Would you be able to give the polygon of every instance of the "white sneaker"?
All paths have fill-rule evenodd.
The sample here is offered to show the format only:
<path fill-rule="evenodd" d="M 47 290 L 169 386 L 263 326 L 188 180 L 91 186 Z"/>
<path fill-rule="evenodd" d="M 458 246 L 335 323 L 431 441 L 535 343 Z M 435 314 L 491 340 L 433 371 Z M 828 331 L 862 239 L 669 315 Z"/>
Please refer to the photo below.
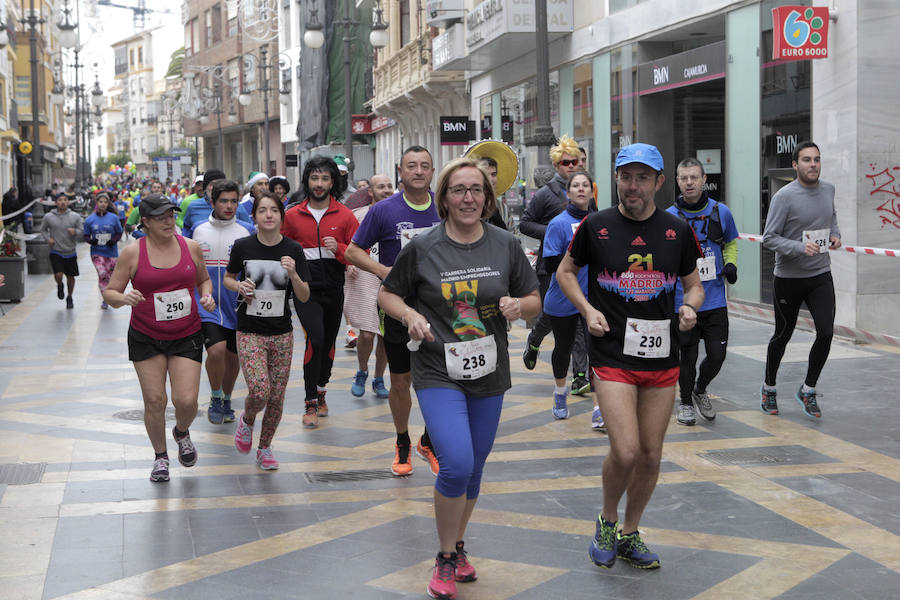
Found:
<path fill-rule="evenodd" d="M 696 424 L 696 418 L 694 408 L 692 405 L 679 404 L 676 415 L 676 420 L 679 424 L 692 426 Z"/>

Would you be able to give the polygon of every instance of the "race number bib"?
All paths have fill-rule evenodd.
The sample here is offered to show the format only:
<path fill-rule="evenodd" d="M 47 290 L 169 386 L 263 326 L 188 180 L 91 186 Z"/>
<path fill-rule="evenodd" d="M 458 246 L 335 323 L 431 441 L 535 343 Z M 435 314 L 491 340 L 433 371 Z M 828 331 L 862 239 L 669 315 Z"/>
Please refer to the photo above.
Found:
<path fill-rule="evenodd" d="M 98 245 L 104 245 L 111 240 L 112 234 L 110 233 L 99 233 L 95 235 L 96 242 L 97 240 Z"/>
<path fill-rule="evenodd" d="M 400 238 L 401 244 L 401 249 L 405 247 L 412 239 L 432 227 L 421 227 L 417 228 L 405 229 L 401 230 Z"/>
<path fill-rule="evenodd" d="M 572 232 L 573 236 L 577 231 L 578 227 L 580 226 L 580 222 L 576 222 L 571 224 Z"/>
<path fill-rule="evenodd" d="M 379 253 L 379 243 L 377 242 L 370 248 L 369 252 L 370 256 L 374 260 L 378 261 Z"/>
<path fill-rule="evenodd" d="M 452 379 L 461 380 L 475 380 L 496 371 L 497 362 L 497 350 L 493 334 L 479 339 L 463 342 L 453 342 L 444 344 L 446 366 L 448 374 Z"/>
<path fill-rule="evenodd" d="M 192 295 L 188 289 L 181 289 L 168 292 L 159 292 L 154 294 L 154 307 L 156 320 L 162 322 L 180 319 L 189 316 L 191 312 L 192 302 Z"/>
<path fill-rule="evenodd" d="M 804 243 L 809 242 L 813 242 L 817 244 L 819 248 L 819 253 L 823 253 L 827 252 L 830 241 L 830 229 L 821 229 L 819 230 L 806 230 L 802 232 L 802 240 Z"/>
<path fill-rule="evenodd" d="M 267 318 L 284 316 L 285 290 L 255 290 L 252 302 L 247 304 L 246 315 Z"/>
<path fill-rule="evenodd" d="M 626 318 L 624 346 L 623 351 L 625 355 L 643 358 L 667 358 L 670 353 L 670 320 L 666 319 L 660 320 L 648 320 L 632 318 Z"/>
<path fill-rule="evenodd" d="M 715 256 L 707 256 L 702 258 L 697 259 L 696 263 L 699 275 L 701 281 L 710 281 L 716 279 L 716 265 Z"/>

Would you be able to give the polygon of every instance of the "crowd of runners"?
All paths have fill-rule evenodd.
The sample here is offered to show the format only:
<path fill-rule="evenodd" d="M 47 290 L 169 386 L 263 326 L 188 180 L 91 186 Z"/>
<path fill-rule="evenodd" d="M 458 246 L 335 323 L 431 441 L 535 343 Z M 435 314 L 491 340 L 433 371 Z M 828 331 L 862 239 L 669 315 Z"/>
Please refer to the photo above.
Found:
<path fill-rule="evenodd" d="M 165 414 L 169 384 L 176 418 L 171 431 L 181 466 L 192 467 L 199 459 L 189 431 L 199 409 L 203 355 L 210 393 L 206 416 L 215 426 L 232 423 L 235 451 L 247 455 L 256 444 L 256 465 L 266 471 L 280 468 L 273 447 L 282 416 L 294 349 L 292 308 L 304 332 L 302 426 L 315 429 L 329 414 L 327 395 L 342 320 L 355 329 L 358 368 L 349 388 L 353 397 L 365 395 L 372 353 L 376 354 L 370 393 L 388 401 L 396 433 L 390 470 L 398 477 L 413 473 L 412 454 L 422 457 L 435 477 L 434 507 L 439 549 L 426 592 L 435 598 L 456 598 L 456 583 L 475 581 L 478 574 L 466 555 L 465 533 L 479 494 L 483 470 L 499 427 L 504 394 L 511 386 L 509 323 L 533 319 L 523 358 L 526 369 L 535 369 L 544 336 L 553 332 L 551 419 L 569 419 L 568 394 L 592 394 L 594 408 L 587 428 L 608 433 L 609 451 L 603 462 L 602 505 L 588 553 L 594 564 L 609 568 L 619 558 L 638 568 L 659 568 L 660 557 L 644 543 L 637 527 L 658 479 L 664 436 L 672 416 L 684 427 L 717 417 L 707 390 L 725 361 L 728 336 L 726 285 L 737 282 L 737 229 L 729 209 L 707 195 L 703 165 L 692 157 L 678 162 L 674 174 L 680 194 L 672 207 L 661 211 L 656 197 L 665 180 L 663 158 L 654 146 L 638 143 L 621 148 L 615 159 L 615 198 L 599 192 L 587 168 L 586 155 L 568 135 L 549 152 L 556 176 L 537 192 L 521 217 L 520 232 L 541 242 L 536 269 L 498 211 L 501 196 L 518 176 L 514 155 L 500 142 L 478 146 L 444 166 L 437 177 L 429 149 L 410 145 L 399 158 L 396 180 L 382 173 L 351 185 L 340 157 L 315 156 L 306 161 L 296 193 L 286 177 L 252 173 L 243 186 L 213 167 L 182 188 L 151 181 L 96 187 L 87 219 L 71 210 L 63 193 L 40 227 L 49 241 L 58 294 L 71 309 L 77 266 L 76 242 L 88 242 L 105 308 L 131 307 L 127 346 L 143 395 L 145 427 L 155 455 L 149 480 L 163 483 L 171 478 Z M 821 418 L 815 387 L 831 345 L 835 303 L 827 249 L 840 247 L 832 184 L 819 180 L 819 147 L 807 141 L 793 151 L 797 179 L 773 196 L 765 229 L 765 245 L 775 251 L 775 332 L 770 341 L 760 399 L 761 411 L 777 415 L 776 374 L 802 302 L 810 308 L 817 329 L 806 378 L 793 397 L 809 417 Z M 413 389 L 426 425 L 414 443 L 409 428 Z M 248 386 L 245 398 L 232 398 L 240 373 Z M 701 339 L 706 355 L 696 367 Z M 618 504 L 628 495 L 622 521 Z"/>

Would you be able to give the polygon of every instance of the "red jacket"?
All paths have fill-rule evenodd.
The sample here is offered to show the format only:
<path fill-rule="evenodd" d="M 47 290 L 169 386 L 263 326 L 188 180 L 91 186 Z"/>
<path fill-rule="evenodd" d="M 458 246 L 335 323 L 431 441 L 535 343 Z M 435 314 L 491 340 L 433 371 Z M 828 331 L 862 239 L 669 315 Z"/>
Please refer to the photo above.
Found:
<path fill-rule="evenodd" d="M 281 230 L 282 234 L 298 242 L 303 248 L 311 275 L 309 283 L 311 289 L 330 290 L 343 289 L 346 260 L 344 254 L 358 226 L 358 222 L 351 211 L 332 197 L 329 206 L 318 223 L 308 207 L 309 199 L 287 210 Z M 333 252 L 327 249 L 322 240 L 326 237 L 333 237 L 337 243 L 337 251 Z"/>

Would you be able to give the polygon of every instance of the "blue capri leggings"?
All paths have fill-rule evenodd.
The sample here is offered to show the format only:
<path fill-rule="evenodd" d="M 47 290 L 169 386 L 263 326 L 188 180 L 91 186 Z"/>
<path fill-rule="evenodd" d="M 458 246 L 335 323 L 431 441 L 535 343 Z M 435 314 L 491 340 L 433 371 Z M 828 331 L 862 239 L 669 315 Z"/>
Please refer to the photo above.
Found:
<path fill-rule="evenodd" d="M 484 397 L 469 396 L 458 390 L 445 388 L 427 388 L 416 390 L 420 407 L 440 468 L 434 489 L 447 498 L 457 498 L 465 492 L 468 499 L 478 498 L 484 464 L 492 448 L 500 419 L 503 395 Z"/>

